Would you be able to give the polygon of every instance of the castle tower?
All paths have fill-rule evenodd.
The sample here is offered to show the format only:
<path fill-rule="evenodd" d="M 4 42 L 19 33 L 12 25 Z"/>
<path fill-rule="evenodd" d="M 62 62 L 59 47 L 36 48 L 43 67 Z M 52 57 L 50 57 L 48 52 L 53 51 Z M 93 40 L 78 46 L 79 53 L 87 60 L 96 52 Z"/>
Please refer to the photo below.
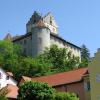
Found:
<path fill-rule="evenodd" d="M 39 54 L 43 53 L 43 51 L 44 51 L 46 47 L 50 47 L 50 29 L 47 27 L 45 25 L 41 19 L 36 25 L 36 26 L 32 28 L 32 55 L 33 57 Z"/>
<path fill-rule="evenodd" d="M 36 26 L 35 25 L 39 22 L 39 20 L 43 19 L 42 20 L 45 25 L 45 26 L 49 28 L 52 34 L 58 35 L 58 27 L 55 20 L 53 16 L 50 12 L 46 15 L 43 17 L 37 12 L 35 11 L 30 19 L 26 25 L 26 29 L 27 33 L 31 32 L 32 28 Z"/>
<path fill-rule="evenodd" d="M 35 10 L 32 16 L 26 25 L 26 33 L 28 33 L 32 31 L 32 29 L 38 21 L 42 18 L 40 14 L 37 12 Z"/>
<path fill-rule="evenodd" d="M 47 46 L 49 49 L 50 45 L 50 33 L 53 34 L 57 35 L 58 31 L 57 33 L 57 26 L 55 21 L 51 13 L 48 13 L 46 16 L 42 17 L 39 13 L 35 11 L 34 13 L 26 25 L 27 34 L 30 33 L 32 33 L 32 57 L 34 57 L 39 54 L 42 53 L 43 53 L 43 52 Z"/>

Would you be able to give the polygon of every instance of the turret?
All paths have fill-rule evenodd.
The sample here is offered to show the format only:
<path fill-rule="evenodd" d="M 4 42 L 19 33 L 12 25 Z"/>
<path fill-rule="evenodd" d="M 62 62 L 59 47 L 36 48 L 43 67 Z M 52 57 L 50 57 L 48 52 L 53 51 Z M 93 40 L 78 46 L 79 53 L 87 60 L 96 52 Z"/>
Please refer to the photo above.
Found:
<path fill-rule="evenodd" d="M 45 26 L 44 22 L 41 20 L 36 24 L 36 26 L 32 28 L 32 55 L 33 57 L 38 55 L 39 54 L 43 53 L 43 51 L 44 51 L 46 47 L 50 47 L 50 29 L 49 28 Z"/>
<path fill-rule="evenodd" d="M 4 40 L 6 40 L 11 41 L 12 39 L 12 37 L 10 33 L 9 33 L 5 36 Z"/>
<path fill-rule="evenodd" d="M 52 14 L 50 13 L 49 13 L 43 17 L 37 12 L 35 11 L 30 19 L 26 25 L 26 29 L 27 33 L 31 32 L 32 28 L 36 26 L 35 25 L 39 22 L 38 21 L 42 19 L 43 23 L 44 21 L 45 26 L 49 28 L 52 34 L 58 35 L 58 27 L 54 18 Z"/>
<path fill-rule="evenodd" d="M 37 12 L 35 10 L 32 16 L 26 25 L 26 33 L 27 33 L 31 32 L 32 28 L 33 27 L 34 27 L 37 22 L 42 18 L 40 14 Z"/>

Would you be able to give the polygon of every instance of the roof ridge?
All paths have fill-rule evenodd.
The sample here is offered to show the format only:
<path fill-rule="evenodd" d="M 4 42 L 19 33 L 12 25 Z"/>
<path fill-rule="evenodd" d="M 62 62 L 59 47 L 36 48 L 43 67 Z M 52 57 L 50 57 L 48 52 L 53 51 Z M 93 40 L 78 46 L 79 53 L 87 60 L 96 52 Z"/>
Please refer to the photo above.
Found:
<path fill-rule="evenodd" d="M 48 77 L 51 76 L 55 76 L 53 75 L 57 76 L 55 75 L 61 75 L 62 74 L 74 72 L 82 70 L 88 70 L 88 68 L 81 68 L 77 69 L 69 71 L 58 73 L 53 74 L 45 76 L 35 77 L 30 79 L 41 78 Z"/>

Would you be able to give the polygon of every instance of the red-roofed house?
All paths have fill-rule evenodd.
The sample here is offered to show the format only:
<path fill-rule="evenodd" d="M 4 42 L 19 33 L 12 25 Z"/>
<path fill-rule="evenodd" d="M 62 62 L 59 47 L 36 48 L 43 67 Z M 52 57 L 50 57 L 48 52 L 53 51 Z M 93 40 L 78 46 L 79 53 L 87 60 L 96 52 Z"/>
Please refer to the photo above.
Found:
<path fill-rule="evenodd" d="M 79 95 L 80 100 L 87 100 L 85 96 L 86 96 L 86 92 L 88 91 L 88 85 L 89 87 L 88 83 L 89 83 L 88 81 L 90 80 L 85 80 L 84 76 L 88 74 L 88 69 L 86 68 L 82 68 L 80 69 L 74 70 L 72 71 L 59 73 L 51 75 L 38 77 L 32 78 L 27 77 L 23 76 L 21 81 L 20 84 L 26 81 L 32 81 L 43 82 L 47 83 L 53 87 L 57 90 L 61 92 L 73 92 L 77 94 L 78 97 Z"/>

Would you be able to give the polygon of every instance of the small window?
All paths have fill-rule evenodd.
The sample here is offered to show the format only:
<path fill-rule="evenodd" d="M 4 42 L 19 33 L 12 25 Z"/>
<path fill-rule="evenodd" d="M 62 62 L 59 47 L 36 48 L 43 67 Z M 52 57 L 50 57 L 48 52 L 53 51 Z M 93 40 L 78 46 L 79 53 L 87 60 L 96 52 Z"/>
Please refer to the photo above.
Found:
<path fill-rule="evenodd" d="M 9 80 L 9 76 L 6 76 L 6 80 Z"/>
<path fill-rule="evenodd" d="M 90 82 L 85 82 L 84 85 L 84 87 L 86 91 L 90 91 Z"/>
<path fill-rule="evenodd" d="M 52 17 L 50 17 L 50 23 L 52 26 Z"/>

